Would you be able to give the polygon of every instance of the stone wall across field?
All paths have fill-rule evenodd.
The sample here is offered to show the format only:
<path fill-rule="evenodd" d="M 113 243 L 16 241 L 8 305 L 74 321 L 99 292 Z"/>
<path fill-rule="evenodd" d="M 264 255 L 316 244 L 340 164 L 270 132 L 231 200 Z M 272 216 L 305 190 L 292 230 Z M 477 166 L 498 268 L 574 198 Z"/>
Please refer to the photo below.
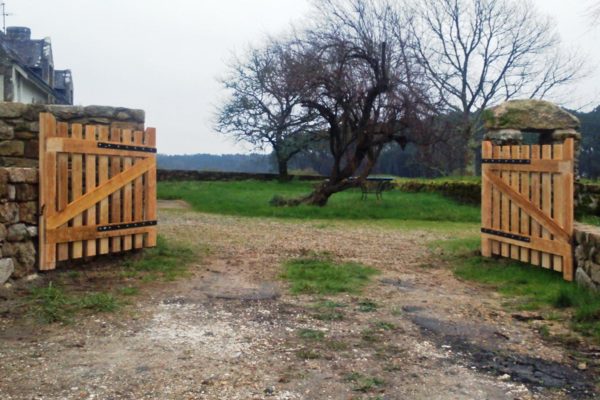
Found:
<path fill-rule="evenodd" d="M 44 112 L 51 112 L 58 121 L 73 123 L 105 125 L 136 130 L 143 130 L 145 119 L 144 111 L 116 107 L 96 106 L 76 106 L 46 105 L 0 102 L 0 167 L 38 167 L 39 154 L 39 113 Z"/>
<path fill-rule="evenodd" d="M 576 224 L 575 229 L 575 259 L 577 268 L 576 271 L 576 281 L 581 285 L 595 290 L 600 291 L 600 227 L 581 224 Z"/>
<path fill-rule="evenodd" d="M 38 223 L 38 170 L 34 168 L 8 168 L 0 167 L 0 285 L 10 278 L 22 278 L 36 271 Z"/>
<path fill-rule="evenodd" d="M 231 181 L 254 180 L 267 181 L 276 180 L 279 178 L 277 174 L 267 173 L 248 173 L 228 172 L 206 171 L 182 170 L 174 170 L 158 169 L 157 174 L 157 181 Z M 325 177 L 316 175 L 293 175 L 294 179 L 309 181 L 318 181 L 326 179 Z"/>

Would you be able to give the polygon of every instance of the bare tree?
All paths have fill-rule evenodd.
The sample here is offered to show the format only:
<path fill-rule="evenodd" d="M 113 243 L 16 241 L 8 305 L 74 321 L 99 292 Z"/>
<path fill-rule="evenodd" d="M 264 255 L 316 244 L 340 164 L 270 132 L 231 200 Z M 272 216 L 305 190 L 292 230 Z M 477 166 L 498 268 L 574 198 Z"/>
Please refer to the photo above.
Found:
<path fill-rule="evenodd" d="M 246 141 L 260 149 L 271 147 L 275 156 L 280 179 L 284 180 L 288 179 L 288 163 L 293 156 L 305 149 L 314 141 L 323 139 L 316 134 L 316 113 L 301 106 L 299 94 L 293 91 L 287 79 L 286 66 L 288 62 L 284 44 L 271 41 L 263 48 L 252 48 L 244 60 L 237 59 L 232 63 L 230 76 L 222 81 L 225 88 L 230 91 L 230 97 L 218 111 L 217 130 L 222 133 L 232 135 L 239 141 Z"/>
<path fill-rule="evenodd" d="M 466 145 L 465 163 L 467 172 L 474 173 L 475 163 L 476 134 L 481 124 L 481 113 L 488 106 L 517 97 L 544 98 L 553 94 L 557 88 L 570 83 L 581 76 L 581 61 L 572 55 L 562 54 L 559 49 L 560 41 L 551 19 L 539 15 L 530 0 L 421 0 L 415 8 L 416 17 L 411 23 L 417 57 L 431 85 L 432 91 L 450 112 L 459 112 L 463 117 L 458 130 Z"/>
<path fill-rule="evenodd" d="M 314 190 L 309 196 L 292 202 L 292 204 L 305 203 L 324 206 L 332 194 L 354 186 L 366 178 L 375 164 L 384 145 L 394 141 L 403 146 L 425 129 L 427 116 L 434 111 L 419 83 L 418 72 L 405 35 L 403 15 L 386 1 L 366 0 L 355 0 L 349 1 L 325 0 L 316 4 L 318 13 L 321 17 L 317 22 L 317 27 L 303 31 L 291 47 L 293 59 L 289 73 L 295 84 L 303 105 L 308 109 L 318 112 L 327 127 L 329 147 L 333 160 L 333 166 L 328 180 Z"/>

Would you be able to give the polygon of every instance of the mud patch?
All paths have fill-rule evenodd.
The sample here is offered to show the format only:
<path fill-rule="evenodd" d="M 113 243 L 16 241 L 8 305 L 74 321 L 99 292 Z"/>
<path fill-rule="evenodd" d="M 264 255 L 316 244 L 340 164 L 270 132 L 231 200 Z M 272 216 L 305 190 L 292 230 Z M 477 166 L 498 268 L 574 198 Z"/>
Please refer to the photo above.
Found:
<path fill-rule="evenodd" d="M 430 337 L 434 343 L 443 348 L 450 349 L 451 354 L 466 361 L 467 365 L 496 376 L 509 376 L 512 381 L 524 384 L 532 391 L 539 391 L 543 389 L 563 390 L 576 399 L 586 399 L 594 397 L 593 384 L 592 378 L 584 373 L 568 365 L 529 356 L 518 354 L 502 348 L 501 341 L 506 341 L 505 337 L 490 327 L 483 325 L 478 327 L 463 325 L 416 314 L 409 318 L 421 331 L 423 335 Z"/>

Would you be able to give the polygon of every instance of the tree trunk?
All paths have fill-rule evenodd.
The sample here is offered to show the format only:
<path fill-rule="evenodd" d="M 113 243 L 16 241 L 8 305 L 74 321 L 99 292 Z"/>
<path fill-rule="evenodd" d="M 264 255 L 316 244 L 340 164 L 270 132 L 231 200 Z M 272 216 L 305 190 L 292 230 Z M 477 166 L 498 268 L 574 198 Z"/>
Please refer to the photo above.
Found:
<path fill-rule="evenodd" d="M 288 171 L 288 160 L 278 159 L 278 170 L 279 180 L 283 182 L 289 181 L 290 177 Z"/>

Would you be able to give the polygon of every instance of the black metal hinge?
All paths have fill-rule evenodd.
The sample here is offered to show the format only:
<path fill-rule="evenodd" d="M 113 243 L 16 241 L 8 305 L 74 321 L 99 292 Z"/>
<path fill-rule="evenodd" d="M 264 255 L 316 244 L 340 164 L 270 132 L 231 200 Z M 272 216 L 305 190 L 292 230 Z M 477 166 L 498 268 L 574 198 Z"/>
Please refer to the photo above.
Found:
<path fill-rule="evenodd" d="M 159 223 L 155 220 L 153 221 L 149 221 L 135 222 L 122 224 L 108 225 L 96 227 L 98 232 L 102 232 L 120 230 L 138 228 L 151 226 L 155 226 Z"/>
<path fill-rule="evenodd" d="M 529 159 L 482 159 L 482 163 L 485 164 L 531 164 L 531 160 Z"/>
<path fill-rule="evenodd" d="M 102 142 L 97 143 L 98 148 L 109 149 L 119 150 L 134 151 L 152 153 L 156 153 L 158 149 L 151 147 L 138 146 L 132 145 L 118 144 Z"/>
<path fill-rule="evenodd" d="M 531 242 L 531 238 L 525 236 L 514 234 L 512 234 L 500 231 L 493 230 L 491 229 L 481 228 L 481 233 L 497 236 L 506 238 L 518 241 L 529 243 Z"/>

